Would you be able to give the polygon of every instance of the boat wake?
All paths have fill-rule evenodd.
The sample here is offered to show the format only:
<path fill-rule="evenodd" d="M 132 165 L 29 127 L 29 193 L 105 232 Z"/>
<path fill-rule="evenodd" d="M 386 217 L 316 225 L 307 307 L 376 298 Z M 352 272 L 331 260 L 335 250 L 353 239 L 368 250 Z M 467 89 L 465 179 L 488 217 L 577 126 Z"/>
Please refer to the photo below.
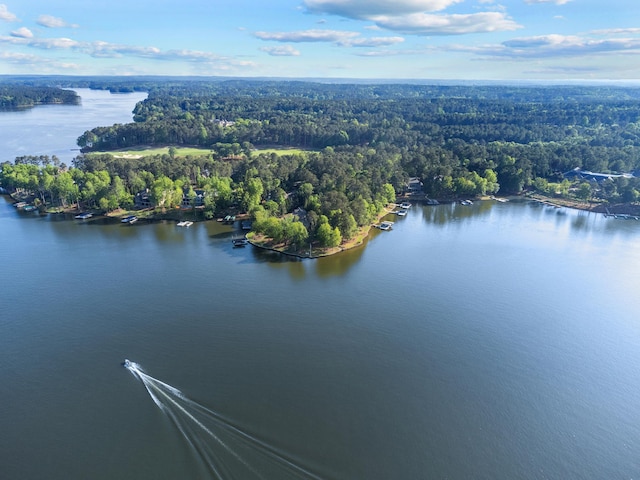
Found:
<path fill-rule="evenodd" d="M 186 397 L 180 390 L 145 373 L 140 365 L 127 359 L 123 362 L 123 366 L 142 382 L 154 402 L 173 422 L 194 453 L 202 462 L 213 478 L 221 480 L 235 478 L 255 478 L 265 480 L 272 478 L 284 479 L 288 478 L 295 479 L 299 478 L 321 480 L 320 477 L 303 467 L 289 455 L 277 448 L 241 429 L 222 415 Z"/>

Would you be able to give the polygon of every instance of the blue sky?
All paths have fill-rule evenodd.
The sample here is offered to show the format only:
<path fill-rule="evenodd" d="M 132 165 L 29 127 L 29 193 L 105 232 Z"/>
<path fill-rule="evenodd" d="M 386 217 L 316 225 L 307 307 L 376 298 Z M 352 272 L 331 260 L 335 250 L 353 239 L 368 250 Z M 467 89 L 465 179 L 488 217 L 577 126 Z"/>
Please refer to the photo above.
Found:
<path fill-rule="evenodd" d="M 107 2 L 68 0 L 10 0 L 0 5 L 0 74 L 133 75 L 212 75 L 254 77 L 506 80 L 640 80 L 640 0 L 305 0 L 154 0 L 111 0 Z"/>

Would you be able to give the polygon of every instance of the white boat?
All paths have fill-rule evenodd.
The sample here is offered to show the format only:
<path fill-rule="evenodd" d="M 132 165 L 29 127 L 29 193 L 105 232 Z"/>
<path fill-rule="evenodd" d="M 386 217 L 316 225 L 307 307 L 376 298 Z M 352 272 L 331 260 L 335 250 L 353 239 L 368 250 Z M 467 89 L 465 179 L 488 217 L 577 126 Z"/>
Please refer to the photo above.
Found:
<path fill-rule="evenodd" d="M 75 219 L 84 220 L 91 218 L 94 215 L 91 213 L 85 212 L 79 214 L 74 217 Z"/>
<path fill-rule="evenodd" d="M 384 222 L 382 222 L 378 227 L 379 229 L 384 230 L 386 231 L 391 229 L 394 223 L 395 222 L 386 221 Z"/>
<path fill-rule="evenodd" d="M 181 221 L 177 223 L 177 226 L 182 227 L 190 227 L 195 222 L 189 221 Z"/>
<path fill-rule="evenodd" d="M 396 214 L 399 216 L 406 216 L 407 214 L 407 210 L 401 210 L 396 212 Z"/>
<path fill-rule="evenodd" d="M 400 206 L 401 208 L 405 210 L 410 208 L 412 205 L 411 203 L 407 202 L 403 202 Z"/>
<path fill-rule="evenodd" d="M 121 219 L 121 223 L 130 224 L 136 223 L 135 222 L 139 219 L 134 215 L 129 215 L 131 216 L 127 216 Z"/>
<path fill-rule="evenodd" d="M 468 206 L 473 205 L 473 202 L 470 200 L 461 200 L 460 203 L 461 205 Z"/>

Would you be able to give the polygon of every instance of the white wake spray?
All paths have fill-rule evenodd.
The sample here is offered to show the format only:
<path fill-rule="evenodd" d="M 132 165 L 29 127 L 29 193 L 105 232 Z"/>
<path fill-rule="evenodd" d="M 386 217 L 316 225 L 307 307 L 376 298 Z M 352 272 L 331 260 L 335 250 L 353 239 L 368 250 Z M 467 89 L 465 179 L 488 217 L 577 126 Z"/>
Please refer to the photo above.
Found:
<path fill-rule="evenodd" d="M 222 415 L 186 397 L 180 390 L 145 373 L 141 366 L 126 359 L 123 364 L 133 375 L 141 381 L 156 405 L 173 421 L 185 440 L 203 462 L 214 478 L 221 480 L 233 478 L 256 478 L 262 480 L 270 478 L 300 478 L 321 480 L 320 477 L 301 466 L 283 451 L 244 431 Z"/>

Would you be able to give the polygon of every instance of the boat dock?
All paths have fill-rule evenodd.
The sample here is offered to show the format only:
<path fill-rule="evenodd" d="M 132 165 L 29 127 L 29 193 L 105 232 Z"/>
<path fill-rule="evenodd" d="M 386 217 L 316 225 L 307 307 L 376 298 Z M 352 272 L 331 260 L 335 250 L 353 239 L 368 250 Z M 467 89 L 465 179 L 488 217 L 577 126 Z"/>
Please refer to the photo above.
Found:
<path fill-rule="evenodd" d="M 606 217 L 620 219 L 631 220 L 640 220 L 640 216 L 630 214 L 620 213 L 611 213 L 608 208 L 605 208 L 606 212 L 604 215 Z"/>
<path fill-rule="evenodd" d="M 372 225 L 376 228 L 378 228 L 381 230 L 390 230 L 394 224 L 394 222 L 388 221 L 384 221 L 379 224 L 376 224 Z"/>

